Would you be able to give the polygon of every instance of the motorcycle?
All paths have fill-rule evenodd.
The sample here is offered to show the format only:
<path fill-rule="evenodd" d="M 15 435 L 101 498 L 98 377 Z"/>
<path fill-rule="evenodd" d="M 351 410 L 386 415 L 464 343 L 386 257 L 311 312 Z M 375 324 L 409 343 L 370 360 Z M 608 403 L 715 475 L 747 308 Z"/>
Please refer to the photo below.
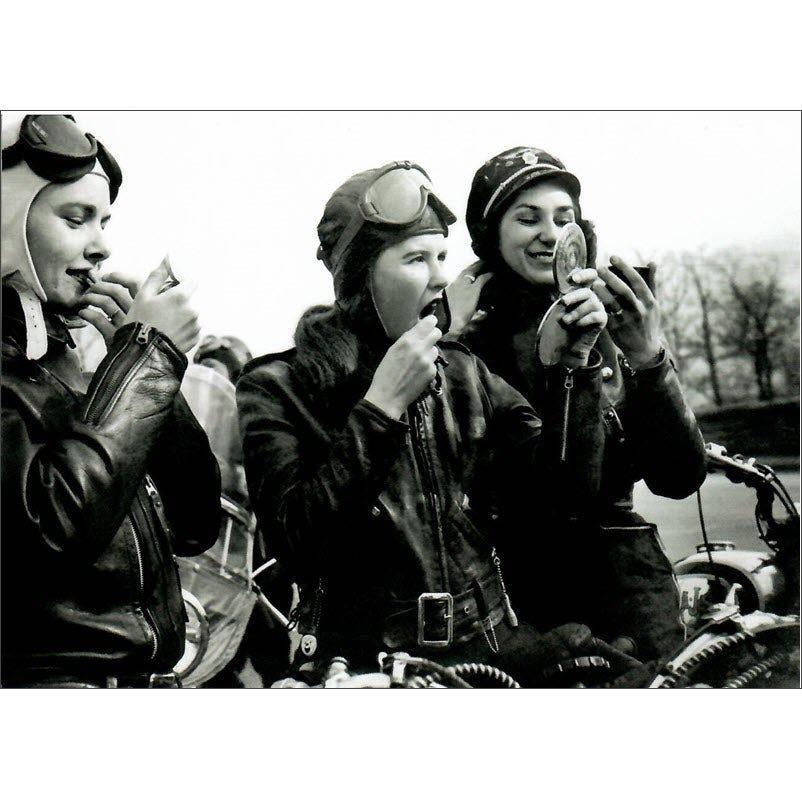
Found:
<path fill-rule="evenodd" d="M 755 517 L 759 538 L 769 550 L 741 550 L 729 541 L 708 541 L 700 505 L 700 518 L 704 540 L 695 553 L 675 563 L 681 595 L 681 613 L 691 632 L 683 646 L 662 665 L 649 684 L 649 688 L 704 687 L 799 687 L 799 566 L 800 550 L 799 505 L 795 504 L 773 469 L 739 455 L 730 456 L 721 445 L 710 443 L 706 445 L 708 470 L 722 472 L 732 483 L 743 484 L 756 492 Z M 782 506 L 786 516 L 778 520 L 774 515 L 775 500 Z"/>

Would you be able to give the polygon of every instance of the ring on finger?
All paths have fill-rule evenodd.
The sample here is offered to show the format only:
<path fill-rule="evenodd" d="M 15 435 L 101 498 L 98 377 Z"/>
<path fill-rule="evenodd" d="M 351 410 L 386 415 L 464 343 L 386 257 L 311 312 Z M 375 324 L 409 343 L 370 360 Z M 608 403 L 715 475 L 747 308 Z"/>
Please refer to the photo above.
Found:
<path fill-rule="evenodd" d="M 623 308 L 618 307 L 620 308 L 618 308 L 614 310 L 608 310 L 607 312 L 609 317 L 618 317 L 622 315 L 623 313 Z"/>
<path fill-rule="evenodd" d="M 476 276 L 472 275 L 466 275 L 465 277 L 471 284 L 475 283 L 476 279 L 477 279 Z"/>

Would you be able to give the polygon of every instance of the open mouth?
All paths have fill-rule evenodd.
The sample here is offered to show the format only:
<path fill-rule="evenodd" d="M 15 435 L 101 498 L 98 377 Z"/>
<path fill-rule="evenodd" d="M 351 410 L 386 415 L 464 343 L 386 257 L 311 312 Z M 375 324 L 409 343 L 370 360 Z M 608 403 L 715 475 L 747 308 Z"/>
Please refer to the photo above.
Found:
<path fill-rule="evenodd" d="M 68 275 L 76 280 L 84 290 L 88 290 L 97 280 L 86 270 L 82 269 L 67 269 L 66 271 Z"/>
<path fill-rule="evenodd" d="M 427 316 L 432 315 L 437 316 L 437 310 L 442 304 L 442 297 L 437 297 L 423 307 L 419 315 L 419 319 L 422 319 Z"/>

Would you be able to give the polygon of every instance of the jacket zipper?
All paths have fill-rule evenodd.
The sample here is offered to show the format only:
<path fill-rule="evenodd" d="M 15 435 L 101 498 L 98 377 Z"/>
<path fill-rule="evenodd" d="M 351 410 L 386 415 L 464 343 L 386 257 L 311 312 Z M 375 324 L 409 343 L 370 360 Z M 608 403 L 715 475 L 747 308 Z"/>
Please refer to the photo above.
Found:
<path fill-rule="evenodd" d="M 424 420 L 424 416 L 429 416 L 424 400 L 417 400 L 413 408 L 414 424 L 412 431 L 413 452 L 417 457 L 420 472 L 425 484 L 424 488 L 435 530 L 441 571 L 443 580 L 444 590 L 450 593 L 450 584 L 448 576 L 442 518 L 436 479 L 426 444 L 427 440 Z"/>
<path fill-rule="evenodd" d="M 163 509 L 163 502 L 157 488 L 151 477 L 146 472 L 144 480 L 144 485 L 147 492 L 150 497 L 158 518 L 165 532 L 169 535 L 171 530 Z"/>
<path fill-rule="evenodd" d="M 571 392 L 574 384 L 573 369 L 568 367 L 564 383 L 565 391 L 566 389 L 564 404 L 561 437 L 560 462 L 565 462 L 567 455 L 568 425 L 569 421 Z"/>
<path fill-rule="evenodd" d="M 158 652 L 159 642 L 158 634 L 155 626 L 150 620 L 144 600 L 144 591 L 145 585 L 144 564 L 142 554 L 142 546 L 137 529 L 135 518 L 131 515 L 131 524 L 138 565 L 139 582 L 139 586 L 143 617 L 145 623 L 153 638 L 153 644 L 150 659 L 153 660 Z M 145 516 L 146 511 L 140 502 L 140 506 Z"/>
<path fill-rule="evenodd" d="M 110 361 L 89 400 L 84 419 L 87 424 L 99 424 L 108 414 L 116 401 L 133 376 L 137 368 L 148 357 L 153 341 L 150 336 L 153 326 L 137 323 L 126 344 Z M 137 355 L 127 347 L 135 341 L 141 345 L 145 345 L 145 350 Z"/>

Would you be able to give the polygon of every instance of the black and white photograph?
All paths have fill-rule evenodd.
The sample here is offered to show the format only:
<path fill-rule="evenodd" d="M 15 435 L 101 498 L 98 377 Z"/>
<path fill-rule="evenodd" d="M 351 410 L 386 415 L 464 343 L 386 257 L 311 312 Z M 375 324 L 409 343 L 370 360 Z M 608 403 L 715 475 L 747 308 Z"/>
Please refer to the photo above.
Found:
<path fill-rule="evenodd" d="M 794 112 L 7 112 L 2 114 L 3 440 L 1 685 L 5 688 L 790 688 L 799 686 L 799 436 L 800 116 Z M 36 582 L 19 563 L 36 565 Z"/>
<path fill-rule="evenodd" d="M 760 4 L 498 3 L 176 4 L 146 1 L 100 9 L 47 2 L 6 8 L 0 66 L 3 399 L 0 564 L 0 705 L 4 796 L 101 798 L 273 796 L 424 797 L 750 797 L 793 792 L 798 745 L 793 689 L 799 688 L 801 125 L 797 26 L 784 2 Z M 351 689 L 345 692 L 240 692 L 262 688 Z"/>

